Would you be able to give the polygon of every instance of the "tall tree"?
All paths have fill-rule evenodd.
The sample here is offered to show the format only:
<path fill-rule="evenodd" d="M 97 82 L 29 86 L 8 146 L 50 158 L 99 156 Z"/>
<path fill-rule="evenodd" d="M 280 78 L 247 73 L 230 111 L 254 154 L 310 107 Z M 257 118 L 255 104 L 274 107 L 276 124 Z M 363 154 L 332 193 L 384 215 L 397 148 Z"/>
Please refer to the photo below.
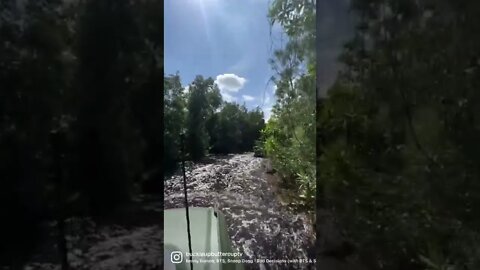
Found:
<path fill-rule="evenodd" d="M 72 68 L 67 58 L 69 32 L 65 23 L 61 18 L 62 14 L 61 3 L 57 1 L 42 3 L 31 1 L 19 3 L 15 1 L 4 1 L 0 6 L 0 29 L 2 40 L 0 47 L 0 168 L 1 181 L 0 196 L 0 206 L 6 217 L 1 224 L 2 243 L 0 261 L 9 260 L 14 267 L 20 267 L 22 260 L 36 243 L 39 223 L 47 214 L 49 195 L 47 187 L 51 186 L 50 169 L 54 164 L 50 154 L 49 132 L 58 125 L 63 112 L 62 101 L 69 94 L 70 72 Z"/>
<path fill-rule="evenodd" d="M 142 184 L 146 189 L 155 192 L 163 192 L 163 188 L 162 169 L 168 170 L 168 165 L 163 163 L 161 152 L 164 151 L 162 134 L 164 129 L 162 87 L 163 70 L 162 27 L 158 19 L 159 14 L 163 14 L 163 4 L 161 1 L 149 0 L 135 2 L 133 8 L 136 25 L 139 32 L 137 48 L 135 51 L 135 59 L 133 64 L 134 72 L 130 78 L 132 86 L 132 91 L 130 95 L 131 106 L 134 119 L 134 124 L 142 141 L 142 153 L 143 173 L 141 178 Z"/>
<path fill-rule="evenodd" d="M 206 123 L 210 113 L 211 113 L 213 104 L 209 104 L 209 93 L 214 86 L 214 82 L 212 78 L 205 79 L 201 76 L 197 76 L 190 86 L 190 89 L 187 104 L 187 108 L 188 112 L 186 129 L 187 133 L 186 142 L 186 147 L 192 160 L 199 160 L 207 154 L 210 139 L 206 127 Z"/>
<path fill-rule="evenodd" d="M 134 61 L 133 54 L 138 42 L 138 32 L 132 17 L 130 1 L 118 1 L 100 0 L 102 1 L 87 1 L 81 24 L 78 51 L 79 64 L 78 77 L 78 120 L 76 124 L 78 140 L 78 183 L 89 203 L 91 212 L 104 212 L 119 203 L 128 200 L 134 179 L 138 174 L 138 148 L 135 130 L 132 125 L 132 115 L 129 107 L 128 100 L 132 85 L 130 81 Z M 104 194 L 109 194 L 107 199 Z"/>
<path fill-rule="evenodd" d="M 164 163 L 167 169 L 175 167 L 175 164 L 182 158 L 180 136 L 185 131 L 186 111 L 186 103 L 184 89 L 181 83 L 180 76 L 177 74 L 165 78 L 164 83 L 164 122 L 165 126 L 164 137 Z"/>
<path fill-rule="evenodd" d="M 276 103 L 272 111 L 273 114 L 264 131 L 266 153 L 286 184 L 297 188 L 308 207 L 313 207 L 316 187 L 315 158 L 316 151 L 315 124 L 316 97 L 315 84 L 316 80 L 315 71 L 315 9 L 316 1 L 277 0 L 272 2 L 269 13 L 269 17 L 272 24 L 279 23 L 289 38 L 284 48 L 275 52 L 271 64 L 275 74 L 272 78 L 276 86 Z"/>
<path fill-rule="evenodd" d="M 381 1 L 353 1 L 354 9 L 361 18 L 355 39 L 346 44 L 342 58 L 346 68 L 330 91 L 320 118 L 324 138 L 320 182 L 329 206 L 335 209 L 349 236 L 361 247 L 361 256 L 370 269 L 439 269 L 463 267 L 470 269 L 479 268 L 475 254 L 480 249 L 470 241 L 478 236 L 477 219 L 472 216 L 479 211 L 474 205 L 478 205 L 477 166 L 480 154 L 471 139 L 478 135 L 477 121 L 478 107 L 471 104 L 478 99 L 478 91 L 473 90 L 478 83 L 477 47 L 479 40 L 472 37 L 477 28 L 480 6 L 475 1 L 428 1 L 424 2 L 385 0 Z"/>

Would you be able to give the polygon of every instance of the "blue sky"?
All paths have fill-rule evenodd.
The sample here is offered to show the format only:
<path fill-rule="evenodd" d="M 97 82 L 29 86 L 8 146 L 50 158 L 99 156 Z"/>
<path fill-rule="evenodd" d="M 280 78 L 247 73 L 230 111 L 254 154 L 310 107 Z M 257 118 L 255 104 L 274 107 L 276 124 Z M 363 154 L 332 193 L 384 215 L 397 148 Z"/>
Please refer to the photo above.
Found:
<path fill-rule="evenodd" d="M 245 104 L 250 109 L 260 106 L 264 111 L 268 120 L 274 100 L 274 84 L 268 82 L 273 73 L 268 61 L 275 49 L 281 47 L 283 37 L 280 26 L 273 26 L 271 35 L 267 16 L 269 4 L 269 0 L 167 0 L 165 4 L 164 42 L 165 68 L 165 74 L 173 74 L 178 71 L 185 86 L 192 82 L 196 75 L 201 75 L 214 78 L 219 86 L 225 100 Z"/>

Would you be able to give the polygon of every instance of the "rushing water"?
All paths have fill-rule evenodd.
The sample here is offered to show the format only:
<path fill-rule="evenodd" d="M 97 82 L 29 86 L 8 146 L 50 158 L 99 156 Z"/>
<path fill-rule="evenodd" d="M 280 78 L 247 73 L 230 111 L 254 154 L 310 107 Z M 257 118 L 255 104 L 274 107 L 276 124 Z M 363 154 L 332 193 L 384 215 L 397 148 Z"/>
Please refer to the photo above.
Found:
<path fill-rule="evenodd" d="M 190 206 L 205 207 L 216 205 L 225 215 L 229 233 L 236 249 L 244 254 L 244 259 L 258 259 L 277 260 L 313 258 L 314 233 L 306 215 L 292 212 L 279 201 L 264 173 L 264 159 L 255 157 L 251 153 L 245 154 L 230 155 L 225 157 L 214 157 L 210 162 L 202 164 L 196 164 L 187 169 L 187 187 Z M 165 181 L 165 192 L 164 203 L 165 209 L 171 208 L 184 207 L 183 184 L 182 174 L 178 173 Z M 253 269 L 314 269 L 314 264 L 266 264 L 261 265 L 249 264 L 246 268 Z"/>
<path fill-rule="evenodd" d="M 131 219 L 143 220 L 143 224 L 128 224 L 120 222 L 105 224 L 97 224 L 91 218 L 83 217 L 70 218 L 66 220 L 66 238 L 68 253 L 68 262 L 71 270 L 108 270 L 118 269 L 127 270 L 142 269 L 147 270 L 161 269 L 162 261 L 163 232 L 161 224 L 161 212 L 150 220 L 138 215 Z M 28 270 L 61 270 L 56 246 L 57 231 L 55 222 L 51 222 L 46 229 L 41 245 L 23 269 Z M 145 215 L 152 216 L 153 211 L 145 212 Z M 142 208 L 145 203 L 141 202 Z"/>
<path fill-rule="evenodd" d="M 212 157 L 209 162 L 199 163 L 187 167 L 187 186 L 190 206 L 217 206 L 225 215 L 229 233 L 235 248 L 243 253 L 244 259 L 251 260 L 256 259 L 277 260 L 313 258 L 314 233 L 307 217 L 300 213 L 296 213 L 282 205 L 266 177 L 264 159 L 255 157 L 251 154 L 240 154 L 221 157 Z M 72 270 L 149 269 L 159 269 L 163 259 L 162 248 L 163 232 L 161 222 L 163 207 L 168 208 L 184 207 L 183 180 L 181 171 L 165 180 L 165 195 L 163 204 L 159 196 L 138 196 L 130 208 L 124 210 L 126 219 L 115 219 L 110 222 L 98 224 L 88 217 L 68 218 L 66 237 L 68 249 L 68 260 Z M 58 254 L 56 247 L 56 227 L 53 221 L 47 226 L 42 244 L 24 269 L 59 270 Z M 290 264 L 267 263 L 263 264 L 246 264 L 246 269 L 313 269 L 315 264 Z"/>

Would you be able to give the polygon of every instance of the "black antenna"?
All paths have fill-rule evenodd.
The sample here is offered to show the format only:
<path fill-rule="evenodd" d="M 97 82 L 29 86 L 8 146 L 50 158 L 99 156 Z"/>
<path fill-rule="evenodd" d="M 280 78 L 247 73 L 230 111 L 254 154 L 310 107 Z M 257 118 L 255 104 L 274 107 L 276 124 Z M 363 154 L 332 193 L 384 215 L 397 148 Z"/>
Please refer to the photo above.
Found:
<path fill-rule="evenodd" d="M 185 157 L 184 140 L 184 136 L 183 132 L 180 136 L 181 140 L 182 154 L 182 163 L 183 179 L 185 203 L 186 212 L 187 228 L 188 237 L 188 241 L 190 256 L 189 255 L 190 263 L 190 269 L 192 270 L 193 268 L 192 256 L 191 235 L 190 228 L 189 209 L 188 205 L 187 188 L 186 180 L 185 163 Z"/>

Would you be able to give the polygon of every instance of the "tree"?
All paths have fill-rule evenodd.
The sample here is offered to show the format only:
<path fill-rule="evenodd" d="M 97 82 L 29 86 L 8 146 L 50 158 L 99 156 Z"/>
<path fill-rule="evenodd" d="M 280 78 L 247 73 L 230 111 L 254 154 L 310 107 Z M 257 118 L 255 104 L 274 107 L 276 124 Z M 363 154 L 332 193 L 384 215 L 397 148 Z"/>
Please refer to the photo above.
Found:
<path fill-rule="evenodd" d="M 165 167 L 170 169 L 175 167 L 176 162 L 180 161 L 182 157 L 181 148 L 180 136 L 183 132 L 185 128 L 186 112 L 186 103 L 184 91 L 181 83 L 180 76 L 177 74 L 165 78 L 164 83 L 164 123 L 165 127 L 164 136 L 164 161 Z"/>
<path fill-rule="evenodd" d="M 48 204 L 53 201 L 48 188 L 52 186 L 53 182 L 50 176 L 50 170 L 55 164 L 50 153 L 51 145 L 49 139 L 50 131 L 58 125 L 64 110 L 62 104 L 69 94 L 69 86 L 71 79 L 72 62 L 66 57 L 70 45 L 68 41 L 69 35 L 65 22 L 61 20 L 63 12 L 58 1 L 43 3 L 29 1 L 17 6 L 13 1 L 6 1 L 1 3 L 0 30 L 2 37 L 0 48 L 0 158 L 1 162 L 0 169 L 1 180 L 0 203 L 2 210 L 6 217 L 2 223 L 1 261 L 10 260 L 6 263 L 18 268 L 38 241 L 39 221 L 52 215 Z M 23 25 L 18 24 L 23 20 Z"/>
<path fill-rule="evenodd" d="M 313 208 L 315 198 L 316 180 L 315 165 L 316 167 L 315 126 L 316 94 L 315 87 L 316 78 L 315 71 L 316 60 L 315 55 L 315 1 L 304 1 L 278 0 L 272 2 L 269 13 L 269 17 L 272 25 L 276 23 L 281 25 L 288 37 L 288 42 L 284 48 L 275 52 L 274 57 L 271 61 L 272 68 L 276 73 L 272 78 L 276 86 L 276 104 L 272 110 L 273 114 L 264 131 L 266 155 L 272 160 L 272 164 L 284 180 L 287 186 L 298 188 L 304 203 L 309 209 Z"/>
<path fill-rule="evenodd" d="M 346 45 L 342 58 L 346 65 L 321 109 L 320 125 L 323 139 L 319 181 L 327 206 L 335 210 L 349 237 L 360 247 L 362 260 L 371 269 L 443 269 L 478 268 L 478 260 L 474 259 L 479 249 L 471 240 L 478 238 L 477 219 L 472 217 L 478 210 L 478 187 L 477 182 L 479 153 L 471 138 L 479 135 L 475 118 L 478 108 L 469 104 L 479 97 L 473 86 L 478 85 L 477 66 L 474 55 L 478 40 L 470 38 L 478 22 L 479 4 L 472 2 L 439 1 L 435 2 L 393 1 L 353 1 L 354 9 L 361 18 L 356 37 Z"/>
<path fill-rule="evenodd" d="M 76 123 L 76 127 L 78 162 L 77 183 L 88 201 L 92 212 L 104 212 L 129 199 L 135 177 L 138 177 L 139 169 L 137 149 L 141 149 L 137 143 L 136 134 L 132 124 L 132 116 L 128 101 L 132 86 L 129 79 L 132 75 L 133 57 L 138 39 L 138 33 L 131 12 L 131 4 L 127 1 L 103 1 L 87 1 L 80 27 L 78 50 L 79 65 L 78 76 L 78 119 Z M 108 198 L 104 194 L 109 194 Z"/>
<path fill-rule="evenodd" d="M 186 150 L 187 158 L 194 161 L 198 160 L 209 154 L 222 154 L 252 151 L 256 140 L 261 136 L 261 130 L 264 126 L 263 113 L 259 108 L 250 111 L 243 105 L 223 101 L 218 87 L 212 78 L 205 79 L 200 75 L 189 85 L 187 91 L 182 85 L 179 73 L 171 75 L 165 77 L 164 107 L 165 121 L 164 144 L 165 144 L 164 163 L 170 171 L 176 168 L 177 162 L 183 158 L 181 150 L 180 134 L 186 133 Z"/>
<path fill-rule="evenodd" d="M 187 106 L 188 113 L 187 117 L 186 138 L 186 149 L 188 149 L 190 158 L 195 161 L 199 160 L 207 154 L 210 139 L 206 128 L 206 124 L 209 114 L 212 110 L 212 106 L 209 102 L 209 93 L 213 87 L 214 83 L 212 78 L 205 79 L 201 76 L 197 76 L 190 86 L 190 92 L 188 97 Z"/>
<path fill-rule="evenodd" d="M 73 215 L 85 214 L 89 209 L 92 214 L 103 215 L 120 203 L 127 201 L 143 178 L 160 180 L 162 140 L 162 99 L 160 95 L 162 70 L 161 28 L 156 25 L 158 16 L 162 12 L 163 4 L 156 1 L 69 1 L 3 1 L 0 5 L 0 32 L 2 36 L 0 47 L 0 191 L 1 211 L 9 218 L 2 222 L 1 261 L 19 268 L 36 243 L 39 224 L 46 219 L 59 221 L 59 248 L 65 247 L 64 219 Z M 143 166 L 148 173 L 142 174 Z M 62 255 L 66 258 L 65 248 Z"/>
<path fill-rule="evenodd" d="M 134 17 L 137 27 L 139 33 L 138 38 L 137 48 L 134 52 L 134 63 L 130 66 L 135 70 L 130 78 L 132 86 L 130 97 L 133 119 L 133 123 L 138 132 L 138 136 L 142 146 L 141 150 L 143 174 L 140 180 L 141 184 L 145 191 L 158 192 L 163 192 L 163 174 L 162 170 L 168 171 L 169 165 L 165 164 L 161 154 L 164 150 L 164 141 L 161 135 L 164 131 L 165 122 L 163 117 L 164 107 L 162 93 L 163 60 L 162 37 L 163 37 L 162 28 L 158 20 L 159 14 L 163 14 L 163 2 L 152 0 L 135 2 L 133 6 Z"/>

